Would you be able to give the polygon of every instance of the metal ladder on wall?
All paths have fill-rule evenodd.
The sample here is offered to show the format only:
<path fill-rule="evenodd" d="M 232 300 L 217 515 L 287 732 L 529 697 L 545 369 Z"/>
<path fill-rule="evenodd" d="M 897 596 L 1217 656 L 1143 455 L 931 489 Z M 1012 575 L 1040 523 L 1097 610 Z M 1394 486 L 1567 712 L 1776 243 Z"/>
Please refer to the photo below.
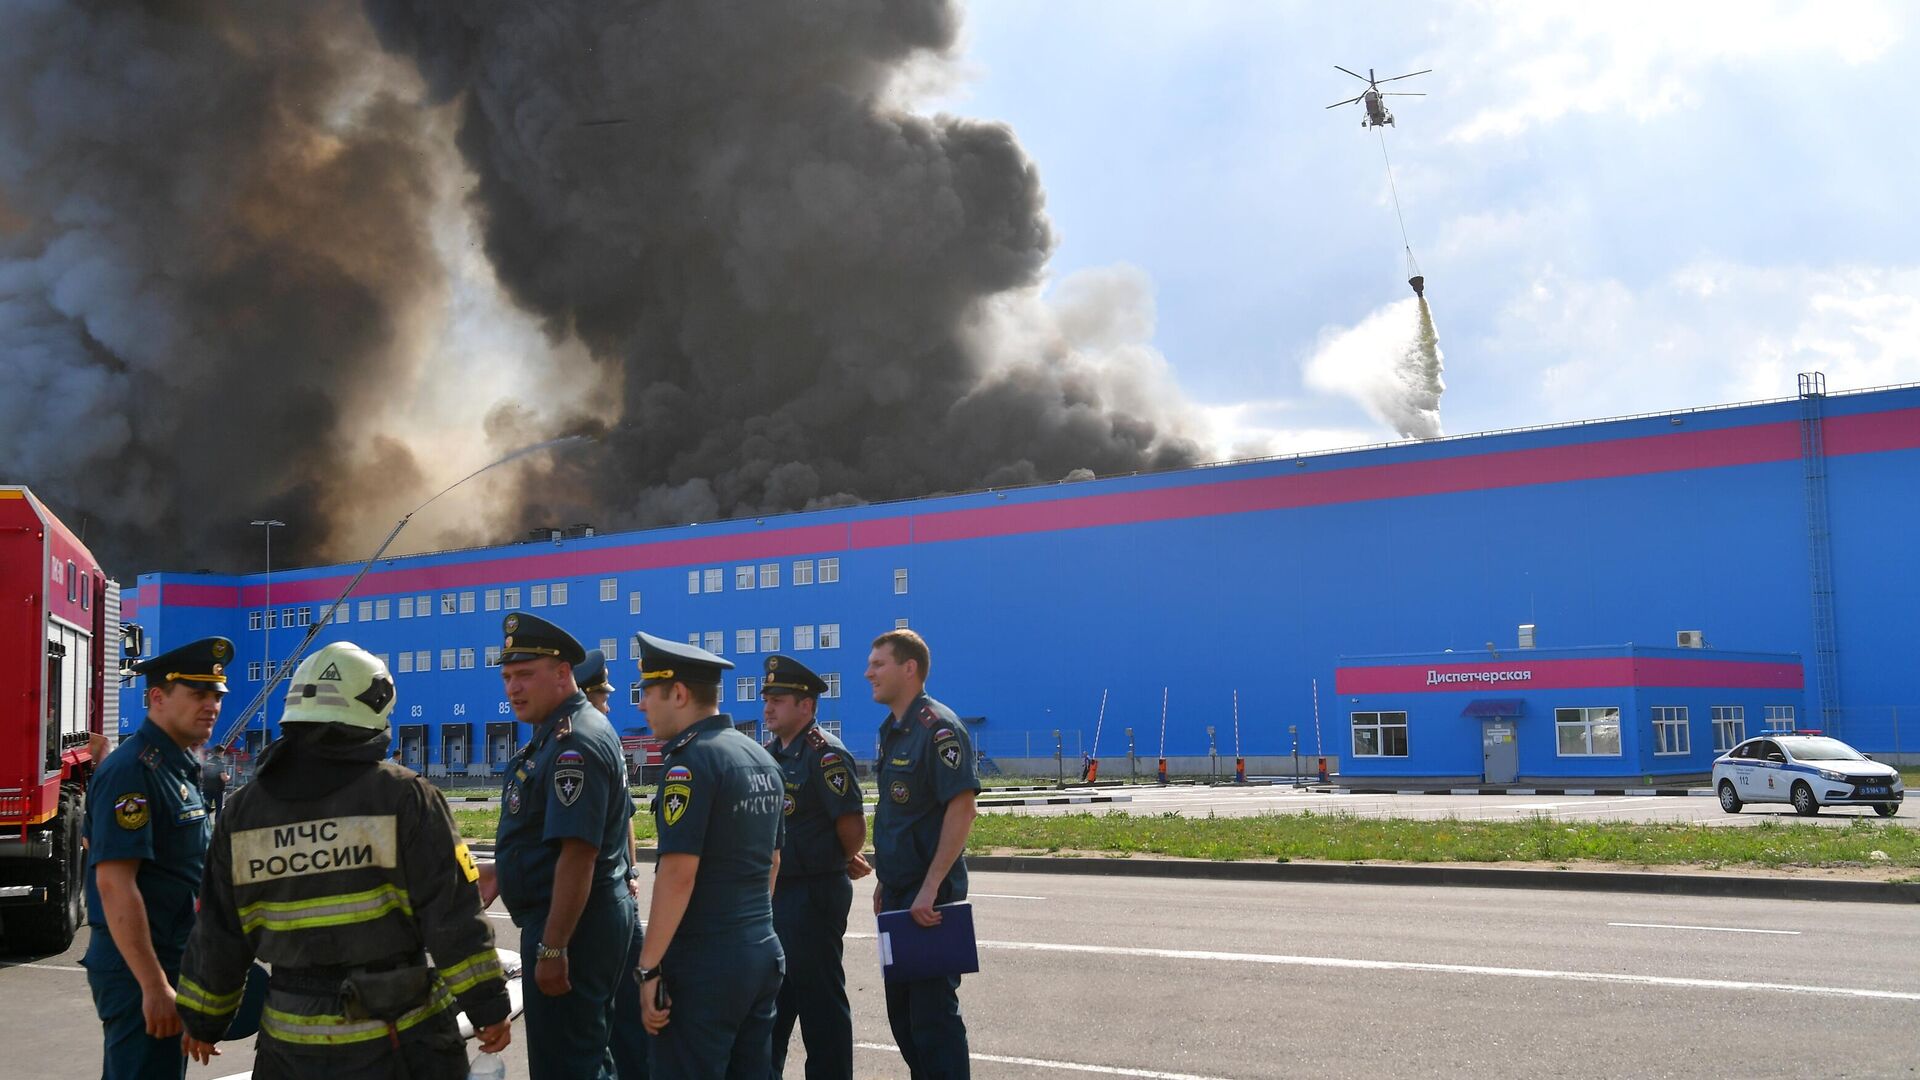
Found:
<path fill-rule="evenodd" d="M 1837 667 L 1837 640 L 1830 553 L 1830 535 L 1826 491 L 1826 470 L 1823 434 L 1823 409 L 1826 387 L 1823 372 L 1801 373 L 1797 381 L 1801 408 L 1800 429 L 1808 544 L 1811 610 L 1814 638 L 1817 706 L 1821 729 L 1830 736 L 1839 737 L 1839 679 Z"/>

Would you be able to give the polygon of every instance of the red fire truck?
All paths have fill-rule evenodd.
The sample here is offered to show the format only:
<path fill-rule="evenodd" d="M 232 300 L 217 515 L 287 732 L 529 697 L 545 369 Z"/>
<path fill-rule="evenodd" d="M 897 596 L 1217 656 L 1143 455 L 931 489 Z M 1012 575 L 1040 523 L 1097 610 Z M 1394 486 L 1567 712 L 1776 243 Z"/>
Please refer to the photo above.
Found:
<path fill-rule="evenodd" d="M 117 680 L 123 648 L 118 585 L 104 573 L 85 545 L 24 487 L 0 486 L 0 936 L 7 951 L 46 954 L 66 950 L 84 919 L 82 824 L 85 790 L 95 767 L 89 737 L 117 735 Z M 127 648 L 138 654 L 138 629 L 130 627 Z"/>

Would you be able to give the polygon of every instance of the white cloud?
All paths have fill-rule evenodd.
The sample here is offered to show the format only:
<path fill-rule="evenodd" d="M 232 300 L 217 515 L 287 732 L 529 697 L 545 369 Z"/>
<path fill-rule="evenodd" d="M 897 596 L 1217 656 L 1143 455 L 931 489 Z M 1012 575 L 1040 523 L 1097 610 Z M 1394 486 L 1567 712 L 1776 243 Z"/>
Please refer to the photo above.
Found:
<path fill-rule="evenodd" d="M 1347 396 L 1361 404 L 1372 417 L 1401 436 L 1429 438 L 1442 434 L 1439 407 L 1444 387 L 1438 343 L 1430 316 L 1418 301 L 1409 296 L 1374 311 L 1353 327 L 1324 329 L 1304 371 L 1307 384 L 1316 390 Z"/>
<path fill-rule="evenodd" d="M 1549 269 L 1504 308 L 1493 337 L 1480 344 L 1479 357 L 1492 368 L 1539 373 L 1530 407 L 1535 421 L 1556 421 L 1670 408 L 1682 403 L 1715 403 L 1792 395 L 1797 372 L 1823 370 L 1831 390 L 1854 389 L 1920 380 L 1920 267 L 1758 267 L 1722 262 L 1692 263 L 1640 289 L 1612 280 L 1570 280 Z"/>
<path fill-rule="evenodd" d="M 1766 78 L 1759 64 L 1826 58 L 1848 65 L 1862 65 L 1882 57 L 1900 38 L 1900 14 L 1894 5 L 1873 0 L 1844 3 L 1738 0 L 1618 0 L 1604 4 L 1489 3 L 1484 9 L 1486 24 L 1471 27 L 1475 34 L 1491 30 L 1464 68 L 1491 83 L 1503 103 L 1481 109 L 1449 133 L 1451 139 L 1464 142 L 1514 136 L 1570 114 L 1620 114 L 1640 120 L 1703 103 L 1699 85 L 1716 67 L 1747 66 L 1752 77 Z"/>

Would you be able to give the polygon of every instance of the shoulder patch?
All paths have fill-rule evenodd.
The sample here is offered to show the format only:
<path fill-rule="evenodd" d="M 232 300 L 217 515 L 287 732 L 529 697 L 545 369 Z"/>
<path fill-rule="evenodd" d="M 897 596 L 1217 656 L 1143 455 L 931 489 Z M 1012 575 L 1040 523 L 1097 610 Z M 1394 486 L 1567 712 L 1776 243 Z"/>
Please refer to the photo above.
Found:
<path fill-rule="evenodd" d="M 566 739 L 572 734 L 572 716 L 568 715 L 559 719 L 555 724 L 554 735 L 555 739 Z"/>
<path fill-rule="evenodd" d="M 918 722 L 924 727 L 932 727 L 939 719 L 937 715 L 930 706 L 923 706 L 917 716 Z"/>
<path fill-rule="evenodd" d="M 827 749 L 830 744 L 825 734 L 816 724 L 808 728 L 806 736 L 808 744 L 817 749 Z"/>
<path fill-rule="evenodd" d="M 150 768 L 158 769 L 161 765 L 160 752 L 158 747 L 149 746 L 140 753 L 139 760 Z"/>
<path fill-rule="evenodd" d="M 957 770 L 960 766 L 962 759 L 961 747 L 956 740 L 939 744 L 937 751 L 941 760 L 948 768 Z"/>
<path fill-rule="evenodd" d="M 563 807 L 571 807 L 579 798 L 585 786 L 585 773 L 577 768 L 559 768 L 554 772 L 553 783 L 554 790 Z"/>
<path fill-rule="evenodd" d="M 842 762 L 841 757 L 837 752 L 829 751 L 822 754 L 817 762 L 823 769 L 831 767 Z"/>
<path fill-rule="evenodd" d="M 147 825 L 150 817 L 147 797 L 144 793 L 134 792 L 123 795 L 113 803 L 115 822 L 122 828 L 130 831 L 141 829 Z"/>
<path fill-rule="evenodd" d="M 668 781 L 686 781 L 692 779 L 692 773 L 690 769 L 684 766 L 675 765 L 669 768 L 665 774 L 664 779 Z"/>
<path fill-rule="evenodd" d="M 825 771 L 823 778 L 836 795 L 844 796 L 847 792 L 850 781 L 848 769 L 843 764 Z"/>
<path fill-rule="evenodd" d="M 564 750 L 556 757 L 555 762 L 557 764 L 580 763 L 584 761 L 584 757 L 579 751 L 573 750 Z"/>
<path fill-rule="evenodd" d="M 958 737 L 950 726 L 943 725 L 934 730 L 933 740 L 937 743 L 955 739 Z"/>

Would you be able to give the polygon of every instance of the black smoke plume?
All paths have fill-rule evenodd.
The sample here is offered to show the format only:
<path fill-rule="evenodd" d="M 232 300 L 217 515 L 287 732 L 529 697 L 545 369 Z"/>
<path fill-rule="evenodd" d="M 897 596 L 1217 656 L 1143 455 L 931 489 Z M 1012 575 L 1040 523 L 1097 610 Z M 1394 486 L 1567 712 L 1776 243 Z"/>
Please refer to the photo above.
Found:
<path fill-rule="evenodd" d="M 613 525 L 642 525 L 928 494 L 935 491 L 1172 466 L 1197 456 L 1125 358 L 1081 346 L 1051 322 L 1035 291 L 1053 243 L 1037 172 L 1005 125 L 915 115 L 893 106 L 890 91 L 906 65 L 942 55 L 954 45 L 958 12 L 942 0 L 713 0 L 494 2 L 487 0 L 369 0 L 382 40 L 417 61 L 434 93 L 460 107 L 458 145 L 473 172 L 488 254 L 505 288 L 557 337 L 584 341 L 611 391 L 602 410 L 561 422 L 565 429 L 609 429 L 597 452 L 556 462 L 525 484 L 514 508 L 523 524 L 585 519 Z M 525 409 L 509 404 L 489 421 L 505 442 L 532 436 Z"/>
<path fill-rule="evenodd" d="M 369 62 L 382 59 L 360 9 L 351 3 L 284 0 L 125 3 L 12 0 L 0 10 L 0 356 L 0 482 L 29 483 L 75 525 L 114 571 L 257 567 L 261 537 L 247 520 L 275 515 L 302 526 L 281 534 L 275 560 L 317 555 L 327 531 L 312 524 L 349 506 L 356 417 L 373 407 L 386 378 L 406 365 L 399 345 L 408 311 L 439 276 L 421 221 L 432 197 L 421 110 L 386 93 Z M 388 476 L 409 471 L 406 450 L 387 446 Z"/>

